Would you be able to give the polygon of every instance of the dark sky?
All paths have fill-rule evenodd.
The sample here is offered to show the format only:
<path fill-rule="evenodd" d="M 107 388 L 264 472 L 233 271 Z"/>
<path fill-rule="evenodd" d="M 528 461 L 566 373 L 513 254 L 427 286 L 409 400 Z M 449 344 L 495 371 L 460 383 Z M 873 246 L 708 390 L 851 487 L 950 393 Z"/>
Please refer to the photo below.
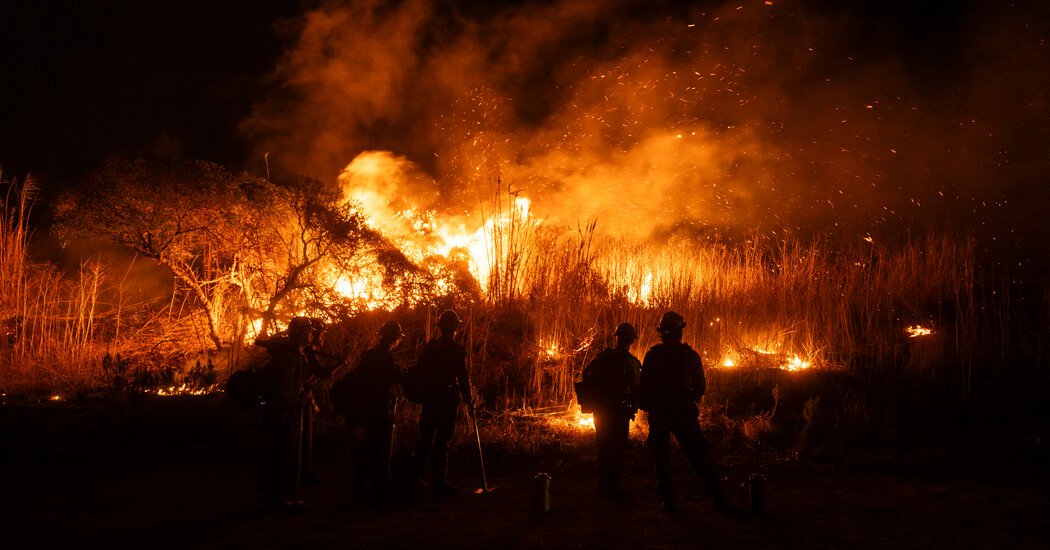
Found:
<path fill-rule="evenodd" d="M 181 149 L 185 156 L 235 162 L 248 150 L 235 131 L 281 51 L 282 41 L 274 29 L 275 21 L 294 14 L 301 8 L 298 1 L 239 0 L 159 2 L 125 1 L 8 0 L 0 6 L 0 138 L 0 163 L 8 174 L 38 173 L 58 177 L 70 176 L 115 153 L 143 154 L 160 149 Z"/>
<path fill-rule="evenodd" d="M 275 30 L 278 21 L 294 16 L 311 3 L 295 0 L 247 0 L 156 2 L 126 1 L 7 0 L 0 8 L 0 133 L 0 164 L 8 174 L 37 173 L 44 176 L 68 177 L 93 166 L 109 155 L 120 153 L 178 152 L 186 156 L 240 165 L 251 148 L 236 127 L 247 116 L 253 103 L 266 94 L 266 78 L 290 38 Z M 863 22 L 856 47 L 896 51 L 909 60 L 914 71 L 936 86 L 939 74 L 952 68 L 951 44 L 959 40 L 960 25 L 970 8 L 970 2 L 857 2 L 833 8 Z M 460 9 L 470 11 L 492 9 L 490 2 L 460 2 Z"/>

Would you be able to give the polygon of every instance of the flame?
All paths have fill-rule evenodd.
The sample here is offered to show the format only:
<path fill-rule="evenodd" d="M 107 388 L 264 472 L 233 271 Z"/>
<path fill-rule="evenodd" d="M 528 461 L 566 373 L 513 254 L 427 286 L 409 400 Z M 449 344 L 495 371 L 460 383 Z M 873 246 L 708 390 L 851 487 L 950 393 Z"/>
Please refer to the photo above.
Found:
<path fill-rule="evenodd" d="M 729 357 L 725 357 L 723 361 L 722 362 L 722 366 L 726 368 L 731 368 L 737 366 L 733 359 Z"/>
<path fill-rule="evenodd" d="M 908 334 L 910 338 L 913 338 L 931 335 L 933 331 L 929 328 L 917 325 L 913 325 L 915 326 L 910 326 L 905 329 Z"/>
<path fill-rule="evenodd" d="M 548 338 L 540 341 L 539 346 L 541 351 L 547 359 L 552 360 L 558 359 L 561 355 L 560 347 L 557 341 L 553 338 Z"/>
<path fill-rule="evenodd" d="M 649 305 L 653 284 L 653 272 L 649 271 L 644 277 L 641 284 L 637 289 L 629 288 L 628 293 L 628 299 L 633 303 L 641 305 Z"/>
<path fill-rule="evenodd" d="M 794 357 L 791 359 L 780 368 L 790 371 L 798 371 L 806 369 L 811 366 L 811 362 L 802 360 L 797 354 L 794 354 Z"/>
<path fill-rule="evenodd" d="M 577 421 L 578 427 L 585 430 L 594 430 L 595 428 L 593 414 L 589 413 L 585 414 L 579 414 Z"/>
<path fill-rule="evenodd" d="M 213 385 L 205 387 L 194 387 L 184 383 L 178 386 L 172 386 L 144 391 L 148 393 L 160 396 L 193 395 L 198 396 L 214 394 L 222 391 L 217 385 Z"/>
<path fill-rule="evenodd" d="M 369 226 L 379 231 L 412 262 L 427 267 L 428 259 L 441 258 L 447 262 L 464 258 L 470 272 L 483 291 L 487 290 L 499 254 L 507 249 L 507 229 L 518 224 L 539 224 L 533 217 L 531 200 L 516 193 L 506 206 L 483 218 L 472 216 L 469 212 L 457 213 L 437 210 L 437 197 L 427 189 L 437 189 L 438 185 L 407 160 L 385 151 L 365 151 L 353 159 L 338 177 L 344 200 L 358 205 Z M 384 287 L 382 275 L 375 266 L 364 266 L 358 273 L 332 273 L 330 283 L 334 291 L 365 309 L 392 308 L 402 305 L 418 305 L 423 296 L 399 293 Z M 436 291 L 452 290 L 454 281 L 432 268 Z"/>

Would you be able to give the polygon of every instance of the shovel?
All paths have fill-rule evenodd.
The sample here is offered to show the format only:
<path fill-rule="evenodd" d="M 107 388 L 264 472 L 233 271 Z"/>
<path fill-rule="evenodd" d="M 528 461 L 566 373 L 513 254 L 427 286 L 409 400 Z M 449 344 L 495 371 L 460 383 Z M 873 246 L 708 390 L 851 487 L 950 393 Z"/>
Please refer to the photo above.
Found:
<path fill-rule="evenodd" d="M 482 487 L 475 490 L 475 494 L 487 494 L 495 489 L 488 486 L 480 436 L 476 415 L 476 414 L 472 405 L 469 409 L 469 415 L 473 423 L 481 470 L 482 481 L 483 483 Z"/>

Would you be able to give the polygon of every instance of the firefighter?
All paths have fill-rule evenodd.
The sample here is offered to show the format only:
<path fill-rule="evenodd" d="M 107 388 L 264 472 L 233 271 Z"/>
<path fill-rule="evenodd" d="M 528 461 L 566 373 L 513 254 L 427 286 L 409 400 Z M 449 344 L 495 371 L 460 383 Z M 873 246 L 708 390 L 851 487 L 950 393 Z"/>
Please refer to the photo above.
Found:
<path fill-rule="evenodd" d="M 414 453 L 416 470 L 419 480 L 416 488 L 425 486 L 422 480 L 426 474 L 428 463 L 431 477 L 430 489 L 433 496 L 438 498 L 450 495 L 454 490 L 447 482 L 447 472 L 449 445 L 454 433 L 460 400 L 466 403 L 469 415 L 474 413 L 470 384 L 466 363 L 466 349 L 454 340 L 456 330 L 463 325 L 455 311 L 447 310 L 441 313 L 438 322 L 440 336 L 430 341 L 424 346 L 414 370 L 419 376 L 424 387 L 420 401 L 421 407 L 418 442 Z"/>
<path fill-rule="evenodd" d="M 699 410 L 697 404 L 707 388 L 701 358 L 691 347 L 681 341 L 686 324 L 682 316 L 670 310 L 663 315 L 657 327 L 662 342 L 649 349 L 643 360 L 640 381 L 640 408 L 647 412 L 649 428 L 647 441 L 654 463 L 658 493 L 664 509 L 669 512 L 677 512 L 669 471 L 670 451 L 670 437 L 672 433 L 693 468 L 700 477 L 708 497 L 712 499 L 717 509 L 724 510 L 726 505 L 724 494 L 718 474 L 709 453 L 709 445 L 699 425 Z"/>
<path fill-rule="evenodd" d="M 304 482 L 309 484 L 321 480 L 312 469 L 312 454 L 315 417 L 322 412 L 321 404 L 327 402 L 327 388 L 326 384 L 344 364 L 343 359 L 327 353 L 323 350 L 327 325 L 318 318 L 311 318 L 311 339 L 310 344 L 304 351 L 307 361 L 307 376 L 305 388 L 307 393 L 308 405 L 304 414 L 303 449 L 302 469 Z"/>
<path fill-rule="evenodd" d="M 396 396 L 393 389 L 401 380 L 401 371 L 392 354 L 403 336 L 401 325 L 395 321 L 389 321 L 381 326 L 378 332 L 379 339 L 376 345 L 364 353 L 354 373 L 358 402 L 356 404 L 364 430 L 364 446 L 353 478 L 353 491 L 360 495 L 365 494 L 371 481 L 374 503 L 378 505 L 386 504 L 389 497 L 389 476 L 395 418 Z"/>
<path fill-rule="evenodd" d="M 601 493 L 614 498 L 629 498 L 631 494 L 620 486 L 620 473 L 623 453 L 627 445 L 631 420 L 635 417 L 641 364 L 629 350 L 638 339 L 637 330 L 629 323 L 619 323 L 614 333 L 616 346 L 604 350 L 584 368 L 583 379 L 591 388 L 595 399 L 593 407 L 598 467 L 598 486 Z"/>
<path fill-rule="evenodd" d="M 255 343 L 268 351 L 271 357 L 269 365 L 263 370 L 266 421 L 272 440 L 271 485 L 271 495 L 275 504 L 288 508 L 304 505 L 301 490 L 303 468 L 304 426 L 309 402 L 306 390 L 307 362 L 305 351 L 310 345 L 312 331 L 309 318 L 296 316 L 289 323 L 286 337 L 259 339 Z"/>

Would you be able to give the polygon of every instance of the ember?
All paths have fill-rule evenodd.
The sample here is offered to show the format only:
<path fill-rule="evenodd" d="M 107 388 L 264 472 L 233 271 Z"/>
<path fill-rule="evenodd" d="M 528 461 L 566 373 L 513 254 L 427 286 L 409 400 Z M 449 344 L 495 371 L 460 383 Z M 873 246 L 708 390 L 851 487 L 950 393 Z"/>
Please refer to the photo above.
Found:
<path fill-rule="evenodd" d="M 905 329 L 909 337 L 913 338 L 925 336 L 932 334 L 932 329 L 917 325 L 913 325 L 915 326 L 910 326 Z"/>

